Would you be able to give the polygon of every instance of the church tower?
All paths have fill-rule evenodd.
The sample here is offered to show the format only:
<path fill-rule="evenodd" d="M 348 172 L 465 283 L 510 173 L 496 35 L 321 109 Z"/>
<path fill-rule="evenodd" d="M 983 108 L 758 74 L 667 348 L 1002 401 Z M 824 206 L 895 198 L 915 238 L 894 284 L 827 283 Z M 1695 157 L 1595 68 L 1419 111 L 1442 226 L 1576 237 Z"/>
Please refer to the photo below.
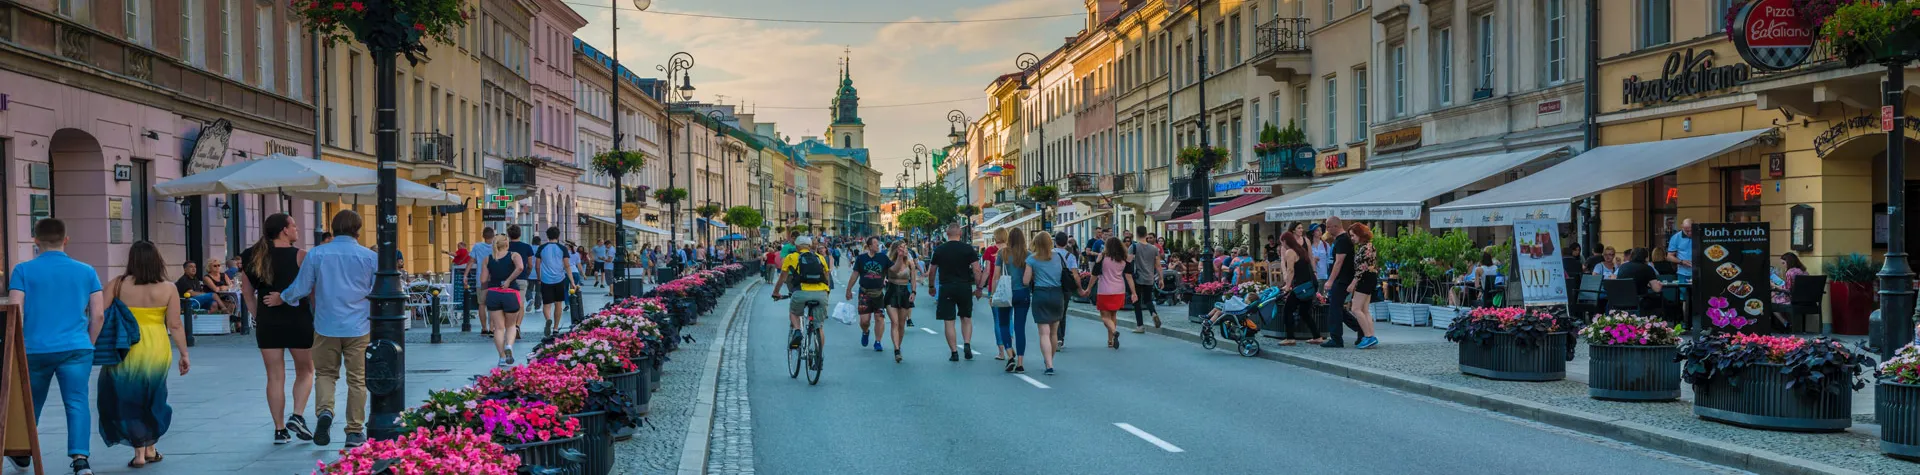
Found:
<path fill-rule="evenodd" d="M 859 117 L 858 112 L 859 97 L 850 76 L 850 49 L 841 61 L 840 82 L 834 98 L 832 99 L 831 116 L 832 121 L 828 128 L 827 139 L 833 147 L 847 149 L 865 148 L 864 135 L 864 124 Z"/>

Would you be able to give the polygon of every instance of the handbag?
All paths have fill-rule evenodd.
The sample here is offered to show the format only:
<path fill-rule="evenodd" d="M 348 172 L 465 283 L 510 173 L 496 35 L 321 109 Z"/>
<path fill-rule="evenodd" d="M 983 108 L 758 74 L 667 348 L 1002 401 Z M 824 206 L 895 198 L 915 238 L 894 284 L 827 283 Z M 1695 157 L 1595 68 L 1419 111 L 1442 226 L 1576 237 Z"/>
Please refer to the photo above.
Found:
<path fill-rule="evenodd" d="M 1003 308 L 1012 306 L 1012 278 L 1008 273 L 1004 265 L 1000 267 L 999 275 L 995 280 L 990 297 L 990 305 L 994 307 L 999 307 Z"/>
<path fill-rule="evenodd" d="M 1312 281 L 1307 281 L 1292 287 L 1290 291 L 1295 299 L 1308 300 L 1313 298 L 1317 295 L 1319 287 Z"/>

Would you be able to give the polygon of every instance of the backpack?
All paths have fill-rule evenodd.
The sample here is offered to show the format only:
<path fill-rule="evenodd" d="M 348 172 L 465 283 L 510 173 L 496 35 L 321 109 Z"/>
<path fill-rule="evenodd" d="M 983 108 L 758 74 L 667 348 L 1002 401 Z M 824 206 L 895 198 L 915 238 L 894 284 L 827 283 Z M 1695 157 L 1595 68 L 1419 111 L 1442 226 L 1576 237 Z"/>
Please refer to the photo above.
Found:
<path fill-rule="evenodd" d="M 799 252 L 793 272 L 799 283 L 818 285 L 830 283 L 827 274 L 826 265 L 818 255 L 812 252 Z"/>

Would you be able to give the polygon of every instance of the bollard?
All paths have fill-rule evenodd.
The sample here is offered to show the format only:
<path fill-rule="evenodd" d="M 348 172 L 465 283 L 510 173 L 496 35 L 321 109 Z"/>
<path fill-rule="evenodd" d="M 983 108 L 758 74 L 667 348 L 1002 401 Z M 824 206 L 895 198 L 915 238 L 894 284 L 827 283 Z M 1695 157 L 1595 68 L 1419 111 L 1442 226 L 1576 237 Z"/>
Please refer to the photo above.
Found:
<path fill-rule="evenodd" d="M 584 310 L 582 306 L 584 300 L 577 287 L 573 287 L 569 289 L 569 298 L 568 307 L 570 311 L 571 322 L 569 328 L 579 325 L 581 321 L 585 319 Z"/>
<path fill-rule="evenodd" d="M 443 342 L 441 330 L 441 306 L 440 289 L 434 288 L 429 291 L 430 295 L 427 316 L 429 320 L 431 330 L 430 343 L 435 344 L 439 344 Z"/>
<path fill-rule="evenodd" d="M 475 288 L 471 279 L 477 275 L 474 271 L 468 270 L 461 280 L 463 287 L 465 291 L 462 296 L 462 308 L 461 313 L 462 319 L 461 332 L 466 333 L 472 331 L 472 317 L 475 309 L 478 296 L 476 295 Z"/>
<path fill-rule="evenodd" d="M 194 308 L 190 300 L 183 296 L 180 303 L 181 315 L 185 329 L 185 341 L 187 346 L 191 347 L 195 346 L 196 340 L 193 329 Z"/>

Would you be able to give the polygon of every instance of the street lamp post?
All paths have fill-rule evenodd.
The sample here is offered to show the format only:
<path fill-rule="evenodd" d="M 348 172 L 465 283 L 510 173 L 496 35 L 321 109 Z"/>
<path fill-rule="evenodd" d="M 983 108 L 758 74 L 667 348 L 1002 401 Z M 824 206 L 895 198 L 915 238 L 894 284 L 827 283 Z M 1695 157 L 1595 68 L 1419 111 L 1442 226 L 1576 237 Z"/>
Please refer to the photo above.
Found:
<path fill-rule="evenodd" d="M 694 57 L 685 51 L 672 54 L 666 64 L 656 66 L 656 70 L 664 72 L 667 89 L 666 98 L 668 102 L 668 123 L 672 124 L 672 105 L 686 100 L 690 91 L 694 90 L 687 72 L 695 64 Z M 680 247 L 678 236 L 678 211 L 681 199 L 669 204 L 669 225 L 668 256 L 678 255 L 677 251 Z M 672 159 L 675 152 L 674 137 L 669 128 L 666 138 L 668 152 L 666 159 L 669 180 L 666 188 L 672 190 L 676 182 L 676 175 Z M 676 72 L 680 74 L 682 83 L 677 89 L 672 83 Z M 688 171 L 692 173 L 691 163 L 689 158 Z M 691 199 L 690 193 L 686 199 Z"/>
<path fill-rule="evenodd" d="M 955 109 L 948 113 L 947 118 L 950 123 L 950 130 L 949 137 L 951 144 L 950 152 L 958 152 L 966 148 L 968 144 L 965 137 L 970 121 L 963 111 Z M 971 205 L 972 200 L 971 193 L 971 182 L 972 176 L 971 164 L 966 164 L 966 168 L 960 170 L 963 178 L 962 185 L 966 196 L 963 205 Z M 965 216 L 964 229 L 970 233 L 972 229 L 971 213 Z M 950 155 L 947 159 L 952 160 L 956 158 Z"/>
<path fill-rule="evenodd" d="M 713 155 L 717 154 L 720 158 L 719 162 L 724 166 L 724 153 L 726 149 L 725 134 L 728 127 L 723 120 L 726 116 L 720 109 L 714 108 L 707 111 L 705 115 L 714 125 L 714 138 L 712 142 L 713 146 L 708 147 L 710 156 L 702 159 L 710 164 L 707 171 L 707 176 L 702 177 L 702 186 L 703 206 L 710 206 L 715 204 L 711 198 L 714 186 Z M 707 237 L 701 247 L 711 253 L 716 241 L 711 235 L 712 217 L 702 217 L 707 221 L 701 225 L 701 229 L 706 232 Z M 711 268 L 713 264 L 712 259 L 702 258 L 703 268 Z"/>
<path fill-rule="evenodd" d="M 1202 222 L 1203 265 L 1199 283 L 1213 282 L 1216 277 L 1214 268 L 1212 264 L 1214 253 L 1211 219 L 1211 202 L 1212 185 L 1208 172 L 1214 160 L 1213 151 L 1209 144 L 1209 137 L 1205 89 L 1208 77 L 1205 32 L 1202 6 L 1196 6 L 1197 46 L 1194 50 L 1197 56 L 1199 80 L 1197 86 L 1199 145 L 1201 152 L 1201 157 L 1194 170 L 1189 186 L 1197 186 L 1200 190 L 1200 202 Z"/>
<path fill-rule="evenodd" d="M 1905 215 L 1908 211 L 1906 207 L 1905 160 L 1904 143 L 1907 139 L 1903 133 L 1888 133 L 1886 145 L 1887 192 L 1889 207 L 1888 248 L 1883 265 L 1878 274 L 1883 305 L 1881 336 L 1874 342 L 1883 361 L 1889 359 L 1914 337 L 1915 292 L 1912 287 L 1913 273 L 1907 258 Z M 1885 107 L 1891 109 L 1889 113 L 1897 123 L 1904 123 L 1904 70 L 1910 58 L 1901 58 L 1886 64 L 1887 78 L 1883 85 Z"/>
<path fill-rule="evenodd" d="M 1045 154 L 1046 146 L 1044 117 L 1039 124 L 1033 124 L 1038 131 L 1038 145 L 1034 186 L 1039 186 L 1045 184 Z M 1021 71 L 1019 91 L 1031 91 L 1032 87 L 1027 78 L 1030 69 L 1037 65 L 1039 59 L 1035 54 L 1023 52 L 1016 56 L 1016 68 Z M 1041 225 L 1043 230 L 1052 231 L 1049 213 L 1052 203 L 1037 203 L 1038 210 L 1041 214 Z"/>
<path fill-rule="evenodd" d="M 615 192 L 614 219 L 615 252 L 613 258 L 613 273 L 614 287 L 610 294 L 617 298 L 631 296 L 623 282 L 627 279 L 626 259 L 627 252 L 624 213 L 623 207 L 627 200 L 626 192 L 623 182 L 625 170 L 617 170 L 611 173 Z M 613 62 L 610 73 L 612 96 L 611 102 L 615 108 L 611 118 L 612 128 L 612 151 L 617 154 L 621 151 L 623 135 L 621 127 L 620 98 L 621 66 L 619 58 L 618 15 L 614 15 L 612 26 L 613 52 L 612 56 Z M 645 10 L 651 6 L 651 0 L 632 0 L 638 10 Z M 617 0 L 613 0 L 612 5 L 617 9 Z"/>

